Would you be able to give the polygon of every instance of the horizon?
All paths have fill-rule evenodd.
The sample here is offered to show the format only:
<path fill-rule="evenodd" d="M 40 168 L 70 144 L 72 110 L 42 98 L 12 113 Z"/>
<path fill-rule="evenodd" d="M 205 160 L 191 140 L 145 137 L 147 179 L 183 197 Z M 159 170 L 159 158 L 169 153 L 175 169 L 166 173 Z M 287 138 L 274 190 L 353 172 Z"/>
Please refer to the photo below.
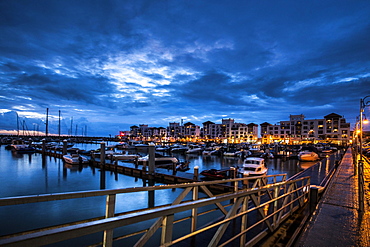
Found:
<path fill-rule="evenodd" d="M 127 129 L 122 129 L 117 131 L 117 133 L 110 133 L 106 135 L 89 135 L 88 127 L 77 130 L 77 134 L 75 129 L 71 130 L 66 127 L 66 119 L 61 119 L 61 124 L 68 129 L 61 129 L 60 134 L 62 136 L 91 136 L 102 137 L 117 136 L 122 131 L 129 131 L 131 126 L 148 125 L 149 128 L 158 128 L 160 127 L 167 128 L 171 122 L 168 122 L 167 125 L 159 125 L 155 126 L 148 123 L 141 123 L 131 124 L 127 125 Z M 37 135 L 43 136 L 46 132 L 46 128 L 42 130 L 30 129 L 20 129 L 19 130 L 15 129 L 8 130 L 0 129 L 0 135 L 5 134 L 14 135 L 18 135 L 19 132 L 25 133 L 40 133 Z M 59 136 L 59 120 L 52 122 L 51 123 L 49 119 L 49 126 L 48 135 L 53 136 Z M 260 124 L 266 122 L 270 124 L 275 125 L 268 121 L 263 121 L 259 123 L 249 122 L 239 122 L 235 121 L 236 123 L 253 124 L 258 125 L 258 135 L 260 138 Z M 286 119 L 282 119 L 274 124 L 280 125 L 280 121 L 288 121 L 290 115 L 301 115 L 299 114 L 290 114 Z M 370 131 L 370 124 L 364 124 L 363 127 L 364 131 Z M 190 121 L 187 121 L 199 126 L 203 128 L 202 123 L 211 120 L 207 120 L 198 124 Z M 351 124 L 350 128 L 351 132 L 356 127 Z M 309 118 L 304 114 L 306 120 L 314 120 L 313 118 Z M 213 122 L 216 124 L 221 124 L 222 118 L 220 122 Z M 181 120 L 175 123 L 181 124 Z M 314 118 L 317 119 L 324 119 L 323 115 L 322 118 Z M 335 112 L 333 112 L 336 114 L 344 116 Z M 23 121 L 27 121 L 27 119 L 23 119 Z M 228 119 L 227 117 L 222 119 Z M 69 122 L 72 119 L 68 119 Z M 346 120 L 347 124 L 348 122 L 347 118 Z M 36 135 L 34 134 L 28 134 L 31 135 Z M 332 114 L 329 113 L 325 115 Z M 49 131 L 52 130 L 52 132 Z M 22 135 L 28 135 L 24 134 Z"/>

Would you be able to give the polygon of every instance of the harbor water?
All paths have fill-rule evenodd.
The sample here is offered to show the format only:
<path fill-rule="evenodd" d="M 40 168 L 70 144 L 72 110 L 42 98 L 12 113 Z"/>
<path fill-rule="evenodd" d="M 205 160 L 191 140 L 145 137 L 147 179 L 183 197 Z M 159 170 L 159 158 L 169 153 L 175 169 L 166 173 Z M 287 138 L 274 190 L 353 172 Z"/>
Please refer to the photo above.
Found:
<path fill-rule="evenodd" d="M 60 159 L 42 155 L 38 153 L 28 154 L 20 154 L 5 149 L 3 144 L 0 148 L 0 180 L 2 185 L 0 189 L 0 198 L 30 195 L 50 194 L 67 192 L 125 188 L 148 186 L 147 181 L 137 178 L 102 170 L 89 166 L 73 166 L 67 165 Z M 46 202 L 41 205 L 37 203 L 32 204 L 0 207 L 0 215 L 1 219 L 0 228 L 1 236 L 48 226 L 67 223 L 84 219 L 103 216 L 105 212 L 105 197 L 88 198 Z M 213 168 L 217 169 L 241 166 L 242 160 L 236 157 L 227 157 L 177 154 L 173 154 L 181 161 L 188 160 L 190 169 L 187 173 L 191 173 L 195 166 L 199 167 L 199 171 Z M 267 159 L 268 174 L 287 174 L 287 179 L 302 170 L 315 164 L 317 162 L 305 162 L 301 164 L 297 159 Z M 147 208 L 149 204 L 148 193 L 144 191 L 138 195 L 124 194 L 117 197 L 116 212 L 128 211 Z M 178 189 L 156 193 L 154 204 L 159 205 L 170 204 L 182 191 Z M 101 241 L 101 234 L 95 234 L 86 238 L 69 243 L 69 246 L 77 246 L 93 244 Z M 76 147 L 86 150 L 100 148 L 99 144 L 75 144 Z M 119 162 L 119 165 L 133 166 L 132 163 Z M 166 172 L 166 169 L 157 168 L 156 172 Z M 185 172 L 177 172 L 177 176 L 185 176 Z"/>

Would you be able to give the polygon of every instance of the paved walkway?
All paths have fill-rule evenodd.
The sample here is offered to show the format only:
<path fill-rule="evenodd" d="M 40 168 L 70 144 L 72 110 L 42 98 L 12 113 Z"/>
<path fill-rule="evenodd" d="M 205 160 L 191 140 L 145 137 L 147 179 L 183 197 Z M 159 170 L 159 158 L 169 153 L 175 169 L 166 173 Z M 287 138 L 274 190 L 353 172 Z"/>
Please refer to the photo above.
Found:
<path fill-rule="evenodd" d="M 365 194 L 365 200 L 364 213 L 359 215 L 358 184 L 358 177 L 355 173 L 351 149 L 348 149 L 337 171 L 324 194 L 322 199 L 319 203 L 316 211 L 313 217 L 295 246 L 313 246 L 317 247 L 332 246 L 344 247 L 351 246 L 370 246 L 370 206 L 368 203 L 370 200 L 370 165 L 366 160 L 364 164 Z"/>

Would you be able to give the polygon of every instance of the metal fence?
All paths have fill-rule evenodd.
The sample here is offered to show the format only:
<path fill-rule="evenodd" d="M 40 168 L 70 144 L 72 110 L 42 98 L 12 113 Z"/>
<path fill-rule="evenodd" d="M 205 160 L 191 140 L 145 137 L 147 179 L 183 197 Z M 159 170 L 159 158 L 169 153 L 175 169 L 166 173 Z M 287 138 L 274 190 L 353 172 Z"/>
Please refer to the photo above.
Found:
<path fill-rule="evenodd" d="M 50 244 L 79 237 L 98 232 L 104 232 L 102 242 L 95 245 L 112 246 L 115 241 L 122 241 L 135 235 L 138 239 L 133 246 L 169 246 L 173 245 L 184 246 L 199 245 L 200 242 L 209 246 L 223 246 L 231 244 L 239 246 L 253 245 L 272 232 L 288 217 L 308 203 L 310 188 L 310 177 L 287 181 L 284 174 L 248 178 L 243 178 L 182 184 L 108 190 L 91 191 L 16 197 L 0 199 L 0 206 L 4 206 L 91 197 L 100 196 L 106 196 L 106 209 L 105 216 L 98 218 L 45 228 L 4 237 L 0 239 L 0 246 L 37 246 Z M 170 204 L 132 212 L 115 212 L 116 196 L 125 193 L 149 192 L 153 191 L 182 188 L 182 193 Z M 113 237 L 114 230 L 120 227 L 134 225 L 151 219 L 151 225 L 139 231 L 133 232 L 128 232 L 124 235 Z M 233 187 L 233 191 L 216 195 L 211 192 L 210 187 L 218 184 L 223 184 Z M 193 199 L 184 200 L 189 193 Z M 160 235 L 159 239 L 154 238 L 155 233 Z"/>

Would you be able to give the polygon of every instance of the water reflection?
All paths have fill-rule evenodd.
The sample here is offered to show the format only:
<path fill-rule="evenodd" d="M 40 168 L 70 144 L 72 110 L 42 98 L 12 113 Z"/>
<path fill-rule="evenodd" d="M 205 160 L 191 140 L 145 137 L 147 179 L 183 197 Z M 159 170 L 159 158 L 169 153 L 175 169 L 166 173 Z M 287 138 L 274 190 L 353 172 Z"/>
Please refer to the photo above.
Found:
<path fill-rule="evenodd" d="M 0 180 L 2 184 L 0 191 L 0 197 L 6 197 L 76 191 L 82 191 L 104 189 L 111 189 L 152 186 L 155 181 L 149 181 L 116 173 L 102 169 L 84 165 L 80 166 L 65 165 L 62 160 L 37 154 L 21 154 L 13 153 L 0 146 Z M 0 217 L 2 221 L 0 228 L 1 234 L 8 234 L 34 228 L 35 224 L 39 227 L 64 223 L 76 220 L 97 217 L 104 215 L 105 197 L 87 198 L 76 200 L 70 200 L 50 202 L 44 204 L 22 205 L 14 207 L 0 207 Z M 135 194 L 123 194 L 117 196 L 116 212 L 135 210 L 172 203 L 174 199 L 181 193 L 180 189 L 174 190 L 151 192 L 142 192 Z M 178 172 L 177 175 L 191 174 L 195 166 L 199 166 L 199 171 L 215 168 L 216 169 L 241 166 L 242 162 L 241 158 L 212 156 L 173 154 L 181 161 L 189 160 L 191 169 L 187 172 Z M 286 173 L 288 178 L 304 169 L 312 167 L 316 162 L 302 162 L 292 159 L 267 159 L 268 174 L 281 174 Z M 328 174 L 330 169 L 327 163 L 329 159 L 324 159 L 318 166 L 319 170 L 311 172 Z M 120 165 L 136 166 L 132 163 L 118 162 Z M 166 170 L 157 168 L 157 172 L 167 172 Z M 86 150 L 93 149 L 85 145 Z M 189 195 L 186 199 L 191 199 L 191 195 Z M 99 236 L 96 242 L 101 241 Z"/>
<path fill-rule="evenodd" d="M 181 161 L 185 160 L 190 161 L 189 168 L 191 173 L 193 171 L 195 166 L 199 166 L 199 171 L 211 169 L 219 169 L 233 167 L 238 167 L 242 166 L 243 160 L 237 157 L 223 157 L 219 156 L 209 155 L 204 156 L 200 155 L 178 154 L 178 153 L 173 155 Z M 266 159 L 266 165 L 268 169 L 267 175 L 269 175 L 286 173 L 288 177 L 292 176 L 300 171 L 309 167 L 315 164 L 317 162 L 300 162 L 296 159 Z M 182 172 L 177 172 L 180 174 Z"/>

